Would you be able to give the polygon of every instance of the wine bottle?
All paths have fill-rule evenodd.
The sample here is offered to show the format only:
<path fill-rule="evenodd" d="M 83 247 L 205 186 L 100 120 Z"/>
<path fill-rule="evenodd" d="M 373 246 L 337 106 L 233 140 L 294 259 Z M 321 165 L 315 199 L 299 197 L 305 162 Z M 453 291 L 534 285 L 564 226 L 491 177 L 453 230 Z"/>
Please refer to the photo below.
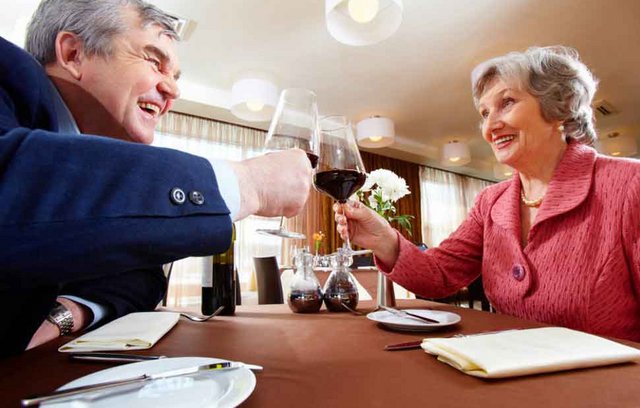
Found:
<path fill-rule="evenodd" d="M 219 306 L 225 306 L 220 315 L 231 315 L 235 314 L 236 298 L 237 272 L 234 261 L 235 231 L 235 225 L 232 231 L 232 240 L 228 251 L 205 258 L 205 269 L 203 273 L 202 286 L 202 297 L 201 308 L 202 314 L 207 315 L 212 314 Z"/>

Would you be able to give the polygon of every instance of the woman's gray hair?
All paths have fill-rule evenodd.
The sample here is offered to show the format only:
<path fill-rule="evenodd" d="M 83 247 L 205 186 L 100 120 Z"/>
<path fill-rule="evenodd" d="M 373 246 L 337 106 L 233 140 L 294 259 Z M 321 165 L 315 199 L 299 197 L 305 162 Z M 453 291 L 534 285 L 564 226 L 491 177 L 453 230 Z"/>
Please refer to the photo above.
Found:
<path fill-rule="evenodd" d="M 500 57 L 494 58 L 479 64 L 472 72 L 472 87 L 474 102 L 477 108 L 480 99 L 494 78 L 499 78 L 507 82 L 512 81 L 521 89 L 526 91 L 538 99 L 543 117 L 549 121 L 562 121 L 566 137 L 588 145 L 593 144 L 597 137 L 594 125 L 593 111 L 591 104 L 599 82 L 580 59 L 578 53 L 575 49 L 563 46 L 551 46 L 549 47 L 532 47 L 523 52 L 512 52 Z"/>
<path fill-rule="evenodd" d="M 89 56 L 98 55 L 104 57 L 111 56 L 113 51 L 112 39 L 117 35 L 125 31 L 128 27 L 123 14 L 125 7 L 131 7 L 137 12 L 142 21 L 142 26 L 157 25 L 164 29 L 162 33 L 167 35 L 176 40 L 178 36 L 173 25 L 175 19 L 158 8 L 141 0 L 43 0 L 40 4 L 32 17 L 27 30 L 25 49 L 31 54 L 43 65 L 56 61 L 55 42 L 57 34 L 62 31 L 67 31 L 78 35 L 83 42 L 85 51 Z"/>

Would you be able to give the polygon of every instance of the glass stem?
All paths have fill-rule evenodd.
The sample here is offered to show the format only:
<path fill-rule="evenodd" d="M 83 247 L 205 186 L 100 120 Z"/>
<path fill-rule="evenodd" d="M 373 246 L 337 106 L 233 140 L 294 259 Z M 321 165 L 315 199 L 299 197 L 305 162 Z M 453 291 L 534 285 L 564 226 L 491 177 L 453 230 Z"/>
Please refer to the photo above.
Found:
<path fill-rule="evenodd" d="M 343 249 L 344 247 L 349 255 L 352 251 L 352 249 L 350 241 L 350 233 L 348 229 L 348 221 L 347 223 L 346 238 L 344 243 L 343 244 Z M 343 215 L 345 212 L 345 208 L 346 210 L 347 203 L 345 202 L 346 203 L 341 203 Z"/>

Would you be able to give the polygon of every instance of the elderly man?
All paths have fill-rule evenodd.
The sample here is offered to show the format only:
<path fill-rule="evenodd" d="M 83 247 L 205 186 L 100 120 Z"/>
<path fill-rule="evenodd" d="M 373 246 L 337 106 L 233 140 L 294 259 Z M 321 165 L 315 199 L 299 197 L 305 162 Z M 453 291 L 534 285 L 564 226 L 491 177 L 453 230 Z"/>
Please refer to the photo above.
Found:
<path fill-rule="evenodd" d="M 16 353 L 72 331 L 137 310 L 152 310 L 167 289 L 160 265 L 179 258 L 221 252 L 229 246 L 232 222 L 251 214 L 291 216 L 300 211 L 308 195 L 312 168 L 302 151 L 294 150 L 243 161 L 210 163 L 201 158 L 173 150 L 150 147 L 155 125 L 179 95 L 176 83 L 180 73 L 175 50 L 176 34 L 166 13 L 140 0 L 44 0 L 36 11 L 28 29 L 26 48 L 30 55 L 0 38 L 0 201 L 0 303 L 5 316 L 0 333 L 0 356 Z"/>

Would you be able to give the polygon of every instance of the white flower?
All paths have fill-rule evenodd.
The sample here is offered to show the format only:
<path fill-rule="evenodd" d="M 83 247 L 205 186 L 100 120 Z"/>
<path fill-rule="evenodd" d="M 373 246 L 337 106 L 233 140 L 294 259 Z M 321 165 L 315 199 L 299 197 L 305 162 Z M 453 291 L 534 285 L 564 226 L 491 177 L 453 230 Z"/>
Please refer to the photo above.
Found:
<path fill-rule="evenodd" d="M 367 176 L 366 180 L 364 184 L 360 189 L 360 191 L 365 192 L 366 192 L 370 191 L 373 186 L 376 182 L 375 178 L 372 174 L 374 173 L 372 172 L 371 174 L 367 174 Z"/>
<path fill-rule="evenodd" d="M 383 191 L 391 188 L 396 184 L 398 177 L 395 173 L 385 169 L 377 169 L 370 174 L 376 185 L 380 187 Z"/>
<path fill-rule="evenodd" d="M 398 180 L 396 184 L 393 188 L 389 193 L 391 200 L 394 202 L 405 196 L 410 193 L 409 189 L 406 183 L 405 179 L 398 177 Z"/>
<path fill-rule="evenodd" d="M 401 198 L 411 193 L 405 179 L 401 178 L 391 171 L 384 169 L 377 169 L 368 174 L 365 182 L 363 186 L 351 199 L 360 200 L 367 206 L 375 211 L 388 221 L 392 218 L 396 221 L 411 234 L 411 227 L 410 220 L 415 217 L 408 215 L 396 215 L 396 210 L 394 203 Z"/>

